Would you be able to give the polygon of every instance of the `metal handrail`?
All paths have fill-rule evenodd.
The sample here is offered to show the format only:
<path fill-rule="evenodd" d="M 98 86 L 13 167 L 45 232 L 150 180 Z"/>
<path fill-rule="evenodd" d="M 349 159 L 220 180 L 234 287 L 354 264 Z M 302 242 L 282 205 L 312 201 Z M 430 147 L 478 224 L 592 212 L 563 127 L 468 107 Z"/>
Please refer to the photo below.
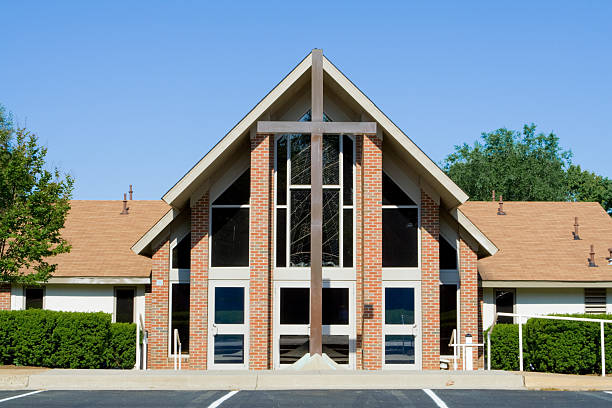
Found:
<path fill-rule="evenodd" d="M 555 320 L 576 321 L 600 323 L 600 331 L 601 341 L 600 345 L 601 351 L 601 362 L 602 376 L 606 377 L 605 366 L 605 348 L 604 327 L 604 323 L 612 324 L 612 320 L 558 316 L 533 315 L 529 314 L 519 314 L 513 313 L 499 312 L 494 315 L 493 325 L 492 323 L 487 334 L 487 366 L 488 370 L 491 370 L 491 333 L 497 321 L 498 316 L 514 317 L 518 318 L 519 340 L 519 371 L 524 371 L 523 358 L 523 334 L 522 332 L 523 318 L 529 319 L 531 318 Z"/>
<path fill-rule="evenodd" d="M 181 370 L 181 364 L 182 346 L 179 334 L 178 329 L 174 328 L 174 340 L 173 344 L 174 348 L 173 347 L 174 357 L 174 370 Z M 178 349 L 178 354 L 177 351 L 177 347 Z"/>
<path fill-rule="evenodd" d="M 143 370 L 147 370 L 147 359 L 148 337 L 148 333 L 147 333 L 142 314 L 139 315 L 140 324 L 143 335 L 143 337 L 142 341 L 143 347 L 141 355 L 142 368 Z M 137 344 L 137 348 L 141 345 Z"/>

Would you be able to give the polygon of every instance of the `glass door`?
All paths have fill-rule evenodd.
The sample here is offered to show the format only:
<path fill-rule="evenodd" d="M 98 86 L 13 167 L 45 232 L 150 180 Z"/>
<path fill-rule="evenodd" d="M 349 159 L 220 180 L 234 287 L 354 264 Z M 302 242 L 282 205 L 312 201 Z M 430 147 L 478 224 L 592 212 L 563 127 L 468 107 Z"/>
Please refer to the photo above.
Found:
<path fill-rule="evenodd" d="M 209 281 L 209 341 L 208 354 L 209 368 L 214 369 L 248 368 L 248 281 Z"/>
<path fill-rule="evenodd" d="M 421 314 L 420 305 L 420 282 L 409 282 L 395 281 L 393 282 L 383 282 L 383 305 L 384 309 L 383 324 L 383 366 L 387 369 L 421 369 L 421 351 L 420 318 Z"/>

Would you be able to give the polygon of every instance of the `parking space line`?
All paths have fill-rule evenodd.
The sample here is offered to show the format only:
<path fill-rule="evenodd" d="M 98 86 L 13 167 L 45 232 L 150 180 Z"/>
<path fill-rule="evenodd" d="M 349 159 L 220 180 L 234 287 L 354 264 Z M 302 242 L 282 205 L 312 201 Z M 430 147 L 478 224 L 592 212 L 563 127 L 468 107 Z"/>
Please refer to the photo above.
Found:
<path fill-rule="evenodd" d="M 36 390 L 38 391 L 29 392 L 27 393 L 14 396 L 5 398 L 4 399 L 0 399 L 0 403 L 15 399 L 24 397 L 35 394 L 43 392 L 45 390 Z"/>
<path fill-rule="evenodd" d="M 423 389 L 423 390 L 436 404 L 439 408 L 448 408 L 448 407 L 445 402 L 438 397 L 432 390 L 428 389 Z"/>
<path fill-rule="evenodd" d="M 234 395 L 240 391 L 236 390 L 234 391 L 232 391 L 220 398 L 215 401 L 208 406 L 208 408 L 216 408 L 220 406 L 223 402 L 230 398 Z"/>

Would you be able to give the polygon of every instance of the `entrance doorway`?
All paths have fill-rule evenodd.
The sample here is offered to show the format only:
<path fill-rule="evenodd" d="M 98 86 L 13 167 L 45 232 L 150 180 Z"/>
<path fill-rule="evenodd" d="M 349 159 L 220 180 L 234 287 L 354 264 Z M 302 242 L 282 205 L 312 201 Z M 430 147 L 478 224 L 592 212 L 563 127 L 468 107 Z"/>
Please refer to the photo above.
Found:
<path fill-rule="evenodd" d="M 394 281 L 392 282 L 383 282 L 383 368 L 388 369 L 421 369 L 421 337 L 420 282 Z"/>

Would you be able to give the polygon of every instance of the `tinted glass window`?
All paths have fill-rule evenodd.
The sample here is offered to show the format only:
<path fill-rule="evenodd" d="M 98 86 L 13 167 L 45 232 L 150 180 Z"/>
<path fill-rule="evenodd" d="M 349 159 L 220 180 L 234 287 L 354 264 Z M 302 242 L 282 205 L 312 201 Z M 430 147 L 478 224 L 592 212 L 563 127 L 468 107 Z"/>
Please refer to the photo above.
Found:
<path fill-rule="evenodd" d="M 383 267 L 418 267 L 418 210 L 415 208 L 400 208 L 398 209 L 383 209 L 382 214 L 383 229 L 382 234 L 382 259 Z"/>
<path fill-rule="evenodd" d="M 344 209 L 343 212 L 344 217 L 343 220 L 343 267 L 353 267 L 353 214 L 352 209 Z"/>
<path fill-rule="evenodd" d="M 322 293 L 322 324 L 327 325 L 349 325 L 349 292 L 348 288 L 323 288 Z"/>
<path fill-rule="evenodd" d="M 343 202 L 344 205 L 353 205 L 353 141 L 350 137 L 345 135 L 343 138 Z"/>
<path fill-rule="evenodd" d="M 415 364 L 415 337 L 412 335 L 385 335 L 385 364 Z"/>
<path fill-rule="evenodd" d="M 25 288 L 26 304 L 26 309 L 43 309 L 43 288 Z"/>
<path fill-rule="evenodd" d="M 215 287 L 215 323 L 220 324 L 244 324 L 244 287 Z"/>
<path fill-rule="evenodd" d="M 514 313 L 514 292 L 510 290 L 496 290 L 496 312 L 510 313 Z M 500 323 L 504 323 L 513 324 L 513 317 L 503 316 L 499 316 L 497 322 Z"/>
<path fill-rule="evenodd" d="M 212 244 L 211 263 L 213 267 L 249 266 L 249 208 L 212 208 Z"/>
<path fill-rule="evenodd" d="M 190 285 L 187 283 L 172 284 L 172 308 L 171 312 L 172 324 L 172 337 L 174 334 L 174 329 L 178 329 L 182 353 L 186 355 L 189 351 L 189 329 L 190 307 Z"/>
<path fill-rule="evenodd" d="M 387 175 L 383 171 L 382 178 L 382 191 L 383 205 L 416 205 L 416 203 L 406 195 L 402 189 Z"/>
<path fill-rule="evenodd" d="M 291 191 L 291 204 L 290 227 L 290 266 L 295 267 L 303 267 L 310 266 L 310 245 L 311 223 L 311 206 L 310 189 L 306 190 L 295 190 Z"/>
<path fill-rule="evenodd" d="M 385 324 L 414 324 L 414 313 L 415 307 L 414 288 L 385 288 Z"/>
<path fill-rule="evenodd" d="M 310 150 L 311 138 L 311 134 L 297 134 L 291 136 L 291 184 L 298 185 L 309 185 L 311 180 L 310 172 L 311 164 L 311 154 Z"/>
<path fill-rule="evenodd" d="M 244 364 L 244 335 L 231 335 L 219 334 L 214 337 L 214 364 Z"/>
<path fill-rule="evenodd" d="M 323 153 L 323 185 L 339 185 L 340 181 L 339 171 L 340 141 L 339 135 L 323 135 Z"/>
<path fill-rule="evenodd" d="M 286 265 L 286 209 L 282 208 L 277 210 L 276 228 L 276 267 L 285 267 Z"/>
<path fill-rule="evenodd" d="M 281 205 L 285 205 L 287 200 L 286 196 L 287 182 L 287 137 L 283 135 L 278 139 L 277 146 L 277 170 L 276 174 L 277 180 L 277 190 L 276 194 L 277 198 L 277 204 Z"/>
<path fill-rule="evenodd" d="M 323 353 L 327 354 L 332 360 L 338 364 L 349 364 L 349 336 L 343 335 L 322 335 L 322 349 Z"/>
<path fill-rule="evenodd" d="M 457 252 L 455 248 L 440 234 L 440 269 L 457 269 Z"/>
<path fill-rule="evenodd" d="M 309 352 L 309 336 L 305 335 L 281 335 L 279 341 L 279 354 L 280 364 L 292 364 Z"/>
<path fill-rule="evenodd" d="M 309 288 L 280 288 L 280 324 L 309 324 L 310 295 Z"/>
<path fill-rule="evenodd" d="M 335 189 L 325 189 L 323 192 L 323 206 L 322 215 L 323 219 L 322 236 L 323 243 L 322 246 L 322 254 L 323 266 L 330 267 L 336 267 L 340 265 L 339 252 L 340 241 L 339 232 L 340 221 L 339 204 L 339 190 Z"/>
<path fill-rule="evenodd" d="M 453 348 L 449 346 L 453 330 L 457 328 L 457 285 L 440 285 L 440 355 L 453 355 Z"/>
<path fill-rule="evenodd" d="M 115 293 L 116 295 L 116 322 L 121 323 L 134 323 L 134 289 L 116 289 Z"/>
<path fill-rule="evenodd" d="M 213 202 L 213 205 L 249 205 L 250 189 L 250 170 L 247 170 Z"/>
<path fill-rule="evenodd" d="M 190 269 L 190 261 L 191 239 L 191 234 L 189 233 L 182 239 L 178 243 L 172 250 L 172 268 Z"/>

